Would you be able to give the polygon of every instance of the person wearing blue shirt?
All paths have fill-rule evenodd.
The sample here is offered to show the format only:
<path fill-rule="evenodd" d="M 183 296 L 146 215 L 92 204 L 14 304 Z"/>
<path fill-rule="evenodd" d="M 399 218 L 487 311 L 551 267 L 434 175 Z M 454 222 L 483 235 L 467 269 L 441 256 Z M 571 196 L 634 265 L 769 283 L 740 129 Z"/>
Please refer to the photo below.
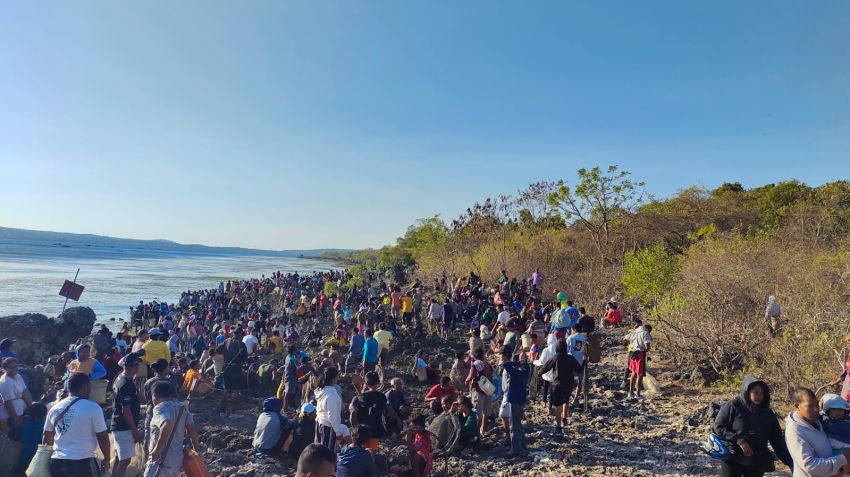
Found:
<path fill-rule="evenodd" d="M 353 365 L 359 361 L 361 361 L 364 352 L 365 340 L 364 336 L 360 333 L 359 329 L 356 329 L 354 335 L 352 336 L 349 348 L 349 354 L 346 360 L 345 367 L 346 373 L 350 364 Z"/>
<path fill-rule="evenodd" d="M 377 363 L 380 350 L 380 346 L 377 340 L 373 336 L 373 330 L 369 327 L 366 331 L 366 338 L 364 343 L 363 358 L 363 373 L 374 370 Z"/>
<path fill-rule="evenodd" d="M 0 360 L 7 358 L 12 358 L 19 359 L 16 353 L 12 352 L 11 349 L 12 345 L 17 341 L 10 338 L 4 338 L 0 343 Z"/>
<path fill-rule="evenodd" d="M 370 427 L 366 425 L 357 425 L 352 430 L 353 445 L 344 446 L 340 452 L 337 462 L 336 477 L 378 477 L 379 473 L 374 461 L 372 454 L 366 447 L 371 439 L 373 433 Z"/>
<path fill-rule="evenodd" d="M 531 369 L 524 352 L 519 353 L 519 361 L 510 360 L 513 353 L 512 348 L 506 347 L 502 351 L 502 365 L 503 371 L 502 375 L 503 387 L 506 391 L 506 400 L 510 405 L 510 416 L 511 454 L 515 456 L 523 456 L 527 453 L 522 421 L 528 393 L 528 383 L 531 373 Z"/>

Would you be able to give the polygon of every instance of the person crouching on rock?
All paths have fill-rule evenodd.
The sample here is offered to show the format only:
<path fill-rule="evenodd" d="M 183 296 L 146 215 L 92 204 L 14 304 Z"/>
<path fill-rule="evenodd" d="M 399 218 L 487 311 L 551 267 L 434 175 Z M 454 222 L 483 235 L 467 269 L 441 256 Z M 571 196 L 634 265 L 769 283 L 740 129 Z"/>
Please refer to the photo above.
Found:
<path fill-rule="evenodd" d="M 296 423 L 281 415 L 282 401 L 277 398 L 268 398 L 263 401 L 262 408 L 262 413 L 258 416 L 253 439 L 253 446 L 258 453 L 275 457 L 287 452 L 293 440 Z"/>

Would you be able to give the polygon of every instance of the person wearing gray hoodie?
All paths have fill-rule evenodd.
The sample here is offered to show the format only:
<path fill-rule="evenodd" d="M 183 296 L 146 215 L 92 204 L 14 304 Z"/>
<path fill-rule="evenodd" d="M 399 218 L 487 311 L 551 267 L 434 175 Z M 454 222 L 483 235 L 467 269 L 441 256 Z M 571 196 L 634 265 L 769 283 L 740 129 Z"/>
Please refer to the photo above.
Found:
<path fill-rule="evenodd" d="M 794 463 L 793 472 L 794 477 L 832 477 L 850 472 L 850 449 L 844 449 L 837 455 L 833 455 L 833 449 L 820 421 L 819 404 L 814 392 L 807 388 L 798 388 L 793 395 L 793 402 L 795 409 L 785 420 L 785 439 Z"/>
<path fill-rule="evenodd" d="M 721 408 L 712 427 L 714 433 L 721 439 L 729 443 L 734 452 L 731 460 L 721 462 L 721 477 L 762 477 L 765 473 L 775 470 L 774 459 L 777 458 L 791 468 L 793 463 L 781 431 L 777 417 L 770 407 L 770 389 L 765 382 L 748 375 L 744 380 L 739 396 L 726 402 Z M 773 453 L 768 447 L 770 443 Z"/>

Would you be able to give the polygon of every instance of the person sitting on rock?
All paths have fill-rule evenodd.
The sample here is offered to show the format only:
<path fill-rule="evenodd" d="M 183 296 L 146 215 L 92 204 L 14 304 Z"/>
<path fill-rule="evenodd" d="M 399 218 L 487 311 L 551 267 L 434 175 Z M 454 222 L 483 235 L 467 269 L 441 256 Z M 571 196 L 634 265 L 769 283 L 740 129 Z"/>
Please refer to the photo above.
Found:
<path fill-rule="evenodd" d="M 446 410 L 442 407 L 441 399 L 446 396 L 450 396 L 453 403 L 457 398 L 457 391 L 452 382 L 451 378 L 448 376 L 443 376 L 440 383 L 432 387 L 425 396 L 425 401 L 436 415 Z"/>
<path fill-rule="evenodd" d="M 107 376 L 107 372 L 103 365 L 98 361 L 91 357 L 91 345 L 85 343 L 76 347 L 75 351 L 76 359 L 72 360 L 67 366 L 66 376 L 70 376 L 76 373 L 83 373 L 89 376 L 90 379 L 101 379 Z"/>
<path fill-rule="evenodd" d="M 292 442 L 296 423 L 281 415 L 282 401 L 277 398 L 268 398 L 263 401 L 262 412 L 258 417 L 253 438 L 253 447 L 259 453 L 275 457 L 287 452 Z"/>

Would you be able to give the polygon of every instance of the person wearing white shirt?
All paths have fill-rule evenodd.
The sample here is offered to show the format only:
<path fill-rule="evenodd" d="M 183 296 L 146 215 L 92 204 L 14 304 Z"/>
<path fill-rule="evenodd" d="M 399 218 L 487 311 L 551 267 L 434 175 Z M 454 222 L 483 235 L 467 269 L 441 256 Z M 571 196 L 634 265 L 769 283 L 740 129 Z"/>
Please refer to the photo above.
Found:
<path fill-rule="evenodd" d="M 504 305 L 499 305 L 499 309 L 500 311 L 497 317 L 497 322 L 503 324 L 501 325 L 507 326 L 510 320 L 510 313 L 506 310 Z"/>
<path fill-rule="evenodd" d="M 2 396 L 3 404 L 0 408 L 0 420 L 9 421 L 10 425 L 13 429 L 20 430 L 22 425 L 22 417 L 25 411 L 32 403 L 32 399 L 24 381 L 22 377 L 18 372 L 18 362 L 16 358 L 8 357 L 2 360 L 2 366 L 5 372 L 0 378 L 0 396 Z"/>
<path fill-rule="evenodd" d="M 53 446 L 53 453 L 50 463 L 51 477 L 97 477 L 100 473 L 100 466 L 95 457 L 95 451 L 99 447 L 104 457 L 103 468 L 109 468 L 110 444 L 103 412 L 99 405 L 88 399 L 90 391 L 90 381 L 88 375 L 81 373 L 75 373 L 68 380 L 67 384 L 70 396 L 58 402 L 52 407 L 45 420 L 43 440 L 45 444 Z"/>
<path fill-rule="evenodd" d="M 315 391 L 317 413 L 316 422 L 316 443 L 321 444 L 333 452 L 336 453 L 337 442 L 345 436 L 347 429 L 342 423 L 341 413 L 342 409 L 342 398 L 337 385 L 338 379 L 338 368 L 331 367 L 325 369 L 322 381 L 323 386 Z"/>
<path fill-rule="evenodd" d="M 254 354 L 256 350 L 259 346 L 259 340 L 256 335 L 257 331 L 252 328 L 250 334 L 246 335 L 242 340 L 248 350 L 248 354 Z"/>
<path fill-rule="evenodd" d="M 534 365 L 541 367 L 547 364 L 550 360 L 554 358 L 557 350 L 557 339 L 553 332 L 547 336 L 547 346 L 542 351 L 537 360 L 533 362 Z M 548 402 L 548 396 L 550 388 L 554 378 L 554 374 L 552 369 L 541 376 L 544 381 L 543 390 L 543 400 L 544 404 Z"/>

